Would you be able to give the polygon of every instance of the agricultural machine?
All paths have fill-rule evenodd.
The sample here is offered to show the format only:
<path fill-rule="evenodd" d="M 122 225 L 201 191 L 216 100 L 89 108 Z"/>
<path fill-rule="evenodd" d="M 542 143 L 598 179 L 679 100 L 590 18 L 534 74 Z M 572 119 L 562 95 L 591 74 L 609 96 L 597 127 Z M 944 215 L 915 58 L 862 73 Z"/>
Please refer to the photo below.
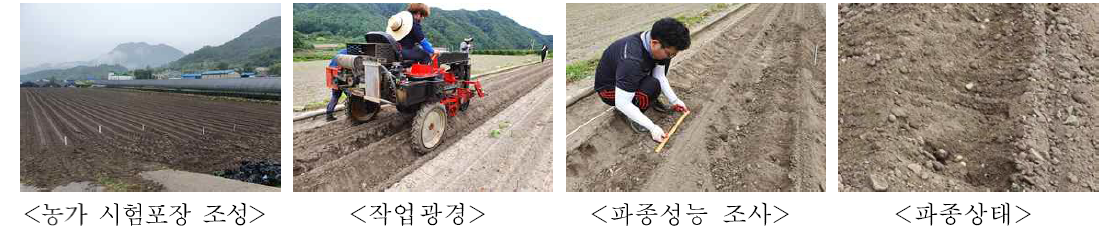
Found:
<path fill-rule="evenodd" d="M 433 56 L 431 65 L 402 59 L 401 47 L 389 34 L 382 32 L 371 32 L 364 35 L 366 43 L 350 43 L 346 44 L 348 55 L 337 56 L 338 67 L 327 69 L 327 86 L 340 88 L 348 94 L 347 115 L 353 124 L 360 124 L 373 120 L 384 104 L 393 106 L 401 113 L 415 114 L 411 129 L 412 148 L 421 154 L 429 152 L 440 145 L 444 134 L 448 126 L 448 117 L 454 117 L 460 111 L 466 111 L 475 95 L 485 97 L 478 81 L 471 81 L 469 54 L 462 52 L 443 52 Z"/>

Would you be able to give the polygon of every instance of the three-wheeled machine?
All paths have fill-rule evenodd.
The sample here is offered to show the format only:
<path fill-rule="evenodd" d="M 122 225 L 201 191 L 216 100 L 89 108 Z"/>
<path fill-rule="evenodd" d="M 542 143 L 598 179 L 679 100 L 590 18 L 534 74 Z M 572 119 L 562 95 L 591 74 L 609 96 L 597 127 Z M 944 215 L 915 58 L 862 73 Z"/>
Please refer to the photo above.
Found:
<path fill-rule="evenodd" d="M 478 81 L 471 81 L 469 55 L 464 52 L 443 52 L 433 56 L 431 65 L 402 59 L 401 47 L 389 34 L 382 32 L 370 32 L 365 35 L 366 43 L 347 43 L 347 55 L 337 56 L 338 68 L 327 68 L 328 87 L 337 87 L 348 94 L 347 115 L 354 124 L 360 124 L 373 120 L 384 105 L 394 106 L 400 113 L 415 114 L 411 128 L 412 148 L 419 153 L 427 153 L 439 146 L 448 126 L 448 118 L 456 116 L 459 111 L 466 111 L 475 95 L 485 97 Z"/>

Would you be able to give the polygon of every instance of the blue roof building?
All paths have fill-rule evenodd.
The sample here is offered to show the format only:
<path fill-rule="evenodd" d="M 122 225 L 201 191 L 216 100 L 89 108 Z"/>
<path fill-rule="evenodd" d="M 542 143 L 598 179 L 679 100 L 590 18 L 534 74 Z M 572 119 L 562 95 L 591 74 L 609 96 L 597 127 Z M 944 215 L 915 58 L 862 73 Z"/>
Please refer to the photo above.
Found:
<path fill-rule="evenodd" d="M 207 71 L 202 73 L 202 79 L 223 78 L 237 78 L 241 77 L 236 71 L 232 70 L 216 70 L 214 71 Z"/>

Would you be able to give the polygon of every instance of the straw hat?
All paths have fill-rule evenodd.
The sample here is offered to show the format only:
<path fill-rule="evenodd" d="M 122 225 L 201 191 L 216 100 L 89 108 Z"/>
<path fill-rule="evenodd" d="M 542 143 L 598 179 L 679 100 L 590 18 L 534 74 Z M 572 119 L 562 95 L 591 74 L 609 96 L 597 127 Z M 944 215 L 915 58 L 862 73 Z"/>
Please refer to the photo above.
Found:
<path fill-rule="evenodd" d="M 385 31 L 398 41 L 404 38 L 411 31 L 413 24 L 413 17 L 411 13 L 407 11 L 402 11 L 391 17 L 388 20 Z"/>

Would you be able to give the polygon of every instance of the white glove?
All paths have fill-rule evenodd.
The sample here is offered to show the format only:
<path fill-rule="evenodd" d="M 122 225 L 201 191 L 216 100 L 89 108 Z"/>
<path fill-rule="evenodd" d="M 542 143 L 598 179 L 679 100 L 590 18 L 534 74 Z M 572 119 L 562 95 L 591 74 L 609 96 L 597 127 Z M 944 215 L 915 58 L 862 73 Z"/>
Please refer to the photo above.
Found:
<path fill-rule="evenodd" d="M 650 134 L 654 141 L 659 142 L 657 143 L 663 142 L 666 137 L 663 129 L 658 126 L 654 125 L 653 124 L 652 128 L 649 128 Z"/>

